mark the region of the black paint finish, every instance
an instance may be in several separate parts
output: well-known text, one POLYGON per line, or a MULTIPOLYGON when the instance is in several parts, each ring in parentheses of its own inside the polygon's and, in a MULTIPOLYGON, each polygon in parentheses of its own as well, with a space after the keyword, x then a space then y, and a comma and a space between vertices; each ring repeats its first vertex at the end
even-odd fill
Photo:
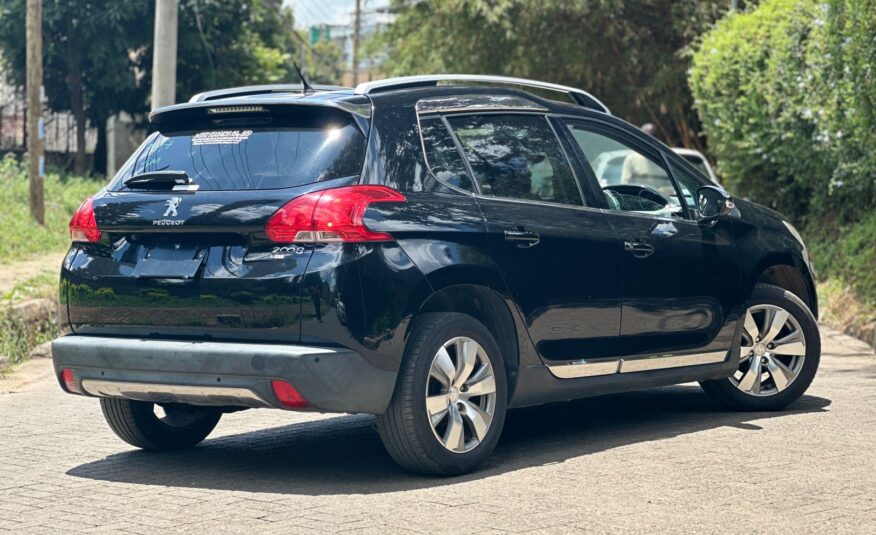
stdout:
MULTIPOLYGON (((288 98, 316 113, 321 105, 336 115, 356 107, 355 121, 369 138, 360 176, 278 190, 177 192, 103 191, 94 198, 96 220, 104 235, 99 243, 73 245, 63 264, 61 283, 64 322, 77 334, 303 344, 353 350, 375 369, 395 374, 403 358, 410 326, 421 311, 462 309, 491 325, 511 376, 512 405, 523 405, 730 374, 731 367, 725 364, 567 380, 554 378, 545 365, 597 357, 726 351, 734 345, 738 321, 754 284, 772 270, 796 281, 798 292, 814 309, 816 300, 808 256, 777 213, 737 199, 738 217, 703 226, 691 217, 668 219, 608 210, 598 185, 565 136, 559 139, 583 194, 582 208, 481 196, 442 183, 431 174, 424 157, 416 108, 420 99, 440 99, 441 108, 423 107, 431 116, 456 113, 468 103, 486 101, 509 112, 549 116, 554 126, 563 118, 591 121, 641 141, 675 166, 697 175, 697 171, 669 149, 620 120, 575 105, 552 102, 515 89, 443 86, 389 91, 366 98, 342 91, 305 97, 270 97, 272 111, 288 98), (358 183, 387 185, 404 193, 406 202, 371 204, 363 218, 370 230, 392 234, 388 242, 295 244, 277 254, 263 227, 278 207, 306 192, 358 183), (177 216, 165 216, 170 197, 180 197, 177 216)), ((205 104, 162 113, 160 121, 204 121, 205 104)), ((211 105, 249 103, 246 97, 214 101, 211 105)))

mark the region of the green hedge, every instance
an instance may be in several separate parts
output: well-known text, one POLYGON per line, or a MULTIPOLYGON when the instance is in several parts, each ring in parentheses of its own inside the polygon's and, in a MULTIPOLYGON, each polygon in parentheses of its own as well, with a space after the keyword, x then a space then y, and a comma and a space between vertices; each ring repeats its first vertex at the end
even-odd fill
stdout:
POLYGON ((694 53, 689 80, 711 153, 717 158, 719 172, 730 191, 781 211, 801 227, 809 243, 821 279, 834 279, 853 288, 858 296, 871 305, 876 303, 876 80, 876 3, 872 0, 766 0, 752 10, 727 16, 702 38, 694 53))
POLYGON ((854 223, 876 205, 876 40, 876 3, 871 0, 766 0, 753 10, 726 17, 704 36, 694 55, 689 80, 711 152, 717 157, 719 171, 730 190, 782 211, 799 223, 854 223))

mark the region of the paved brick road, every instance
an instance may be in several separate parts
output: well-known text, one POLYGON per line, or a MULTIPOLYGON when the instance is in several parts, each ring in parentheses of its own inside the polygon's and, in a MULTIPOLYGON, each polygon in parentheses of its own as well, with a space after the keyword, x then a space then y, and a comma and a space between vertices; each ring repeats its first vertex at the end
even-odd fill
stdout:
POLYGON ((200 447, 183 453, 153 454, 135 451, 116 439, 105 426, 96 400, 62 395, 50 374, 48 361, 31 362, 10 380, 0 381, 0 407, 0 529, 23 533, 54 532, 225 532, 272 533, 355 531, 382 533, 431 532, 458 533, 522 531, 569 532, 876 533, 876 358, 866 345, 835 333, 825 333, 823 367, 808 395, 786 413, 743 414, 722 412, 695 386, 687 385, 512 412, 501 444, 483 471, 457 479, 433 479, 411 476, 398 470, 383 451, 369 417, 306 415, 276 411, 249 411, 224 417, 213 437, 200 447))

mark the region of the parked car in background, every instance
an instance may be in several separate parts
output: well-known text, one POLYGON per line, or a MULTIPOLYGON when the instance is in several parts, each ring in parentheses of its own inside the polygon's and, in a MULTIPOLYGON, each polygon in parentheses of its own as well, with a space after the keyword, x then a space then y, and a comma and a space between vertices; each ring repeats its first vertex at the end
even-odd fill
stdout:
POLYGON ((693 381, 731 409, 760 411, 781 409, 801 397, 815 375, 820 356, 816 293, 807 251, 798 233, 779 213, 731 196, 673 150, 612 114, 585 91, 536 81, 483 76, 439 75, 373 81, 351 89, 274 86, 229 89, 199 95, 188 103, 155 110, 149 115, 154 131, 105 188, 82 204, 70 223, 72 245, 63 263, 60 290, 64 325, 73 333, 53 341, 54 367, 63 390, 99 399, 107 423, 120 438, 141 449, 170 450, 194 446, 208 436, 224 413, 250 408, 371 413, 387 452, 405 469, 430 474, 459 474, 475 469, 496 446, 509 408, 693 381))
POLYGON ((689 162, 697 169, 710 179, 715 184, 720 184, 709 161, 702 153, 697 150, 679 147, 671 149, 689 162))

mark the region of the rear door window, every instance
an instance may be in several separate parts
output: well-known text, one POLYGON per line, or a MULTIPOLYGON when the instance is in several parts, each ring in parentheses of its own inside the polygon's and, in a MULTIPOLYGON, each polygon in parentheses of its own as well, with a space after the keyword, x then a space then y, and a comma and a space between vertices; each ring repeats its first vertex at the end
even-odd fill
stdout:
POLYGON ((363 164, 367 139, 353 123, 328 125, 286 123, 268 126, 255 126, 221 127, 182 131, 160 132, 150 137, 132 158, 131 164, 123 169, 112 189, 119 189, 126 178, 143 173, 166 170, 185 171, 202 190, 260 190, 286 188, 338 178, 360 175, 363 164))
POLYGON ((544 116, 513 114, 491 114, 447 117, 448 122, 458 138, 482 195, 518 199, 549 202, 581 206, 583 202, 577 183, 569 163, 555 134, 544 116))

